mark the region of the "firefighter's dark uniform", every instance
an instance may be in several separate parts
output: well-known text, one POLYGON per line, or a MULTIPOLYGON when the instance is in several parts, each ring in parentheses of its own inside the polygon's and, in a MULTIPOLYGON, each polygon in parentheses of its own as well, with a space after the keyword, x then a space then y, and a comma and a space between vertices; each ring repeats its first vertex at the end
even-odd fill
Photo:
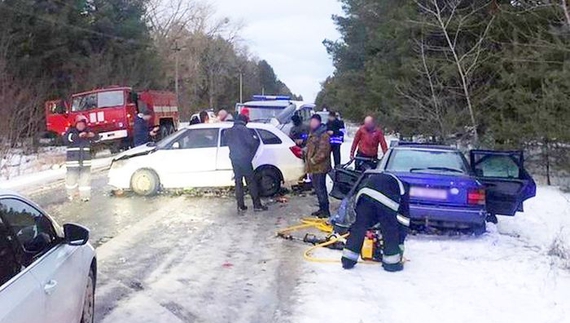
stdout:
POLYGON ((342 261, 344 269, 350 269, 356 264, 360 255, 366 233, 368 229, 379 223, 383 241, 383 256, 382 263, 385 270, 390 271, 398 271, 403 269, 403 259, 404 243, 409 225, 409 187, 394 175, 378 173, 370 176, 356 193, 356 220, 350 229, 350 233, 342 257, 342 261))
POLYGON ((91 173, 91 164, 92 160, 91 151, 91 144, 100 138, 97 134, 94 138, 80 137, 81 132, 87 133, 92 132, 87 128, 80 132, 77 128, 73 127, 68 130, 63 138, 67 146, 66 159, 66 167, 67 171, 66 176, 66 188, 69 198, 72 199, 75 192, 78 188, 79 192, 80 198, 87 201, 90 197, 91 185, 90 187, 91 173))

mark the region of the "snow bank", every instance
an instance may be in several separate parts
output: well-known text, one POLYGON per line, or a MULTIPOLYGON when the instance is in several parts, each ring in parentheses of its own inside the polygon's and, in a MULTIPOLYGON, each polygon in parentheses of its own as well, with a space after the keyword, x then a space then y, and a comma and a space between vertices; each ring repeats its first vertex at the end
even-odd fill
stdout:
MULTIPOLYGON (((49 169, 41 171, 31 172, 24 175, 14 177, 7 180, 0 180, 0 189, 18 190, 34 188, 38 185, 48 184, 62 179, 65 177, 66 169, 64 166, 58 167, 52 167, 49 169)), ((94 159, 92 163, 92 169, 96 170, 109 167, 112 161, 111 157, 108 158, 94 159)))
MULTIPOLYGON (((468 323, 485 322, 490 323, 518 322, 565 323, 570 315, 570 271, 558 256, 552 256, 552 244, 559 236, 567 247, 570 210, 569 196, 553 188, 540 188, 537 197, 525 205, 528 211, 510 219, 501 218, 499 227, 490 226, 488 233, 481 237, 464 236, 448 237, 418 235, 409 237, 406 248, 406 257, 410 259, 404 272, 392 274, 383 271, 379 265, 359 264, 354 270, 346 271, 337 264, 321 264, 307 263, 297 291, 297 312, 292 322, 307 323, 317 322, 404 323, 457 322, 468 323)), ((324 250, 319 252, 319 256, 338 258, 339 252, 324 250)))
POLYGON ((65 161, 65 147, 42 147, 36 154, 25 154, 22 149, 12 149, 0 159, 0 177, 5 180, 8 180, 15 177, 27 174, 35 173, 56 168, 60 168, 61 164, 65 161))
POLYGON ((540 187, 537 192, 537 196, 529 201, 525 202, 525 212, 517 214, 517 216, 512 218, 501 217, 497 228, 501 234, 510 235, 518 237, 528 245, 538 247, 544 252, 548 252, 554 256, 558 256, 570 270, 570 194, 564 193, 554 187, 540 187))

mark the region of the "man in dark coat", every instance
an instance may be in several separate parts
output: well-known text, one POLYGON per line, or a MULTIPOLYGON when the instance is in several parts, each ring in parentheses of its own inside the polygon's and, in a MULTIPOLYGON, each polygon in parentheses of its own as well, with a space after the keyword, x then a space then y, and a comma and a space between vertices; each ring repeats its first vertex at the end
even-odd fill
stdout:
POLYGON ((336 112, 330 110, 327 125, 327 132, 330 136, 331 150, 333 156, 334 166, 340 165, 341 161, 341 146, 344 141, 344 136, 345 126, 343 121, 339 119, 336 112))
POLYGON ((246 116, 240 114, 232 127, 228 129, 224 132, 225 139, 228 145, 230 152, 230 157, 235 177, 237 206, 240 213, 247 211, 244 199, 245 192, 243 181, 245 180, 253 201, 254 212, 267 211, 268 208, 261 203, 258 185, 255 179, 255 175, 252 162, 259 146, 259 140, 250 129, 246 127, 247 121, 246 116))
POLYGON ((151 141, 152 137, 156 137, 159 127, 155 127, 151 126, 149 122, 152 117, 152 113, 148 110, 146 110, 136 115, 134 122, 134 147, 144 145, 151 141))
POLYGON ((307 143, 306 148, 305 169, 306 173, 311 175, 312 182, 318 199, 319 206, 319 210, 311 214, 322 218, 326 218, 330 217, 329 200, 326 185, 326 176, 331 170, 331 163, 330 159, 331 149, 329 136, 326 131, 326 126, 322 124, 321 118, 317 113, 311 117, 310 124, 311 131, 307 143))
POLYGON ((68 130, 64 136, 64 141, 67 147, 66 157, 66 180, 65 184, 69 201, 73 200, 77 190, 82 201, 89 201, 91 188, 90 184, 91 180, 91 149, 92 143, 98 140, 99 136, 87 128, 87 118, 81 114, 76 117, 75 125, 68 130))

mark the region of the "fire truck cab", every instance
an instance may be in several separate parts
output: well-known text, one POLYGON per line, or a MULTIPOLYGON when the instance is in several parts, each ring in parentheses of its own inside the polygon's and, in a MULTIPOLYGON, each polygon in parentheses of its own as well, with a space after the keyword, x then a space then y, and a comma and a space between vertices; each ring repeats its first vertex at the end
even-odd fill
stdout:
POLYGON ((139 112, 150 110, 153 116, 148 126, 160 126, 160 137, 164 137, 174 132, 178 129, 179 122, 178 105, 175 94, 171 92, 155 91, 145 91, 138 93, 134 91, 129 87, 110 87, 79 93, 73 94, 69 103, 62 100, 48 101, 45 106, 46 114, 46 124, 48 132, 60 137, 71 127, 77 115, 84 115, 88 120, 88 126, 101 136, 100 142, 109 146, 113 151, 122 148, 132 147, 134 119, 139 112))

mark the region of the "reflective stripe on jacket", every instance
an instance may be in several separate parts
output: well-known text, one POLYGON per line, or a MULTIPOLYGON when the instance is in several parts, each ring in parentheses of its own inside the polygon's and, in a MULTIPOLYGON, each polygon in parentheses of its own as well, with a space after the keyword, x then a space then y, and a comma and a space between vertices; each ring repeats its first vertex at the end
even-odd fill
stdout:
POLYGON ((68 130, 64 136, 64 141, 67 146, 66 153, 66 167, 91 167, 91 161, 92 157, 91 150, 91 146, 93 142, 99 139, 98 135, 92 138, 84 138, 80 137, 80 133, 87 133, 91 131, 88 128, 81 132, 73 127, 68 130))
POLYGON ((338 119, 335 119, 335 120, 327 122, 327 131, 332 131, 332 135, 330 137, 330 143, 335 145, 339 145, 343 143, 344 141, 344 135, 345 127, 344 122, 338 119))

